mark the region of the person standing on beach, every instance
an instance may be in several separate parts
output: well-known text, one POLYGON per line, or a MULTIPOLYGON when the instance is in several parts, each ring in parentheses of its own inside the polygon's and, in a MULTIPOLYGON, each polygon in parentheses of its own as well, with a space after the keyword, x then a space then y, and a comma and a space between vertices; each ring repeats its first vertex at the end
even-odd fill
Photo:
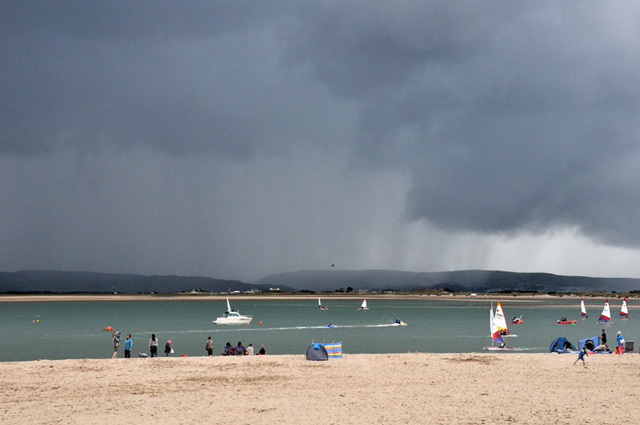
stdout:
POLYGON ((606 333, 604 329, 602 329, 602 332, 600 337, 601 339, 601 344, 606 345, 607 343, 607 337, 606 333))
POLYGON ((112 343, 114 351, 112 357, 114 359, 117 357, 118 351, 120 344, 120 336, 119 332, 114 331, 114 332, 112 336, 112 343))
POLYGON ((623 336, 619 330, 617 333, 616 339, 617 345, 617 354, 622 354, 624 351, 624 340, 623 336))
POLYGON ((211 336, 209 336, 206 342, 206 346, 205 347, 208 354, 208 356, 212 356, 213 352, 213 341, 211 336))
POLYGON ((166 357, 169 357, 169 354, 171 354, 173 350, 171 346, 171 340, 168 340, 165 346, 164 352, 166 357))
POLYGON ((586 366, 584 356, 586 355, 588 356, 586 349, 586 347, 583 347, 578 356, 578 357, 574 363, 574 366, 578 361, 582 360, 583 364, 583 366, 586 366))
POLYGON ((124 352, 125 358, 129 358, 132 356, 130 356, 132 345, 132 338, 130 334, 129 333, 125 339, 124 348, 124 352))
POLYGON ((158 348, 159 342, 155 335, 156 334, 152 334, 149 344, 150 354, 151 357, 157 357, 158 353, 158 348))

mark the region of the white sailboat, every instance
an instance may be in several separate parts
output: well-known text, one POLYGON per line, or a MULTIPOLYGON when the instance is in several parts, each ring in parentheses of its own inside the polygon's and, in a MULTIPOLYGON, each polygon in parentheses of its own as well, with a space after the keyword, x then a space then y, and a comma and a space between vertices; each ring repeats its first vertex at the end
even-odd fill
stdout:
POLYGON ((621 307, 620 316, 623 319, 628 319, 629 317, 628 306, 627 308, 626 298, 623 298, 623 302, 621 307))
POLYGON ((581 317, 584 318, 588 319, 588 314, 587 314, 584 302, 584 301, 581 297, 581 317))
POLYGON ((358 310, 361 311, 369 310, 368 306, 367 308, 367 303, 366 299, 364 299, 361 305, 358 310))
POLYGON ((213 323, 218 324, 226 324, 230 325, 243 324, 249 324, 252 319, 252 315, 242 315, 237 311, 231 309, 228 296, 227 299, 227 311, 225 311, 223 315, 214 320, 213 323))
POLYGON ((322 305, 321 300, 322 299, 318 298, 318 304, 319 310, 325 311, 323 310, 328 310, 328 308, 322 305))
POLYGON ((609 322, 611 319, 610 309, 608 299, 605 301, 605 305, 601 314, 599 321, 604 322, 609 322))

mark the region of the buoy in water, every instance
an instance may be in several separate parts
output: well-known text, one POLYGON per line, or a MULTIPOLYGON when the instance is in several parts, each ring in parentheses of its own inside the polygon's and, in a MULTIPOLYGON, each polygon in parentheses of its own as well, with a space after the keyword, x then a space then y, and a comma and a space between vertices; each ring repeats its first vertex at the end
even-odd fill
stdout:
POLYGON ((112 326, 108 326, 104 328, 104 331, 112 331, 113 329, 113 327, 112 326))
POLYGON ((260 325, 264 323, 261 321, 257 323, 260 324, 260 325))

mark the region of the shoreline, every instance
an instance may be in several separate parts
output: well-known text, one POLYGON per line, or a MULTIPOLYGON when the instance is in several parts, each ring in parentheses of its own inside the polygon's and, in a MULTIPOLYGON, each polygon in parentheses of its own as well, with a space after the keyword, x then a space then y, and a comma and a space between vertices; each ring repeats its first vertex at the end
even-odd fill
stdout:
POLYGON ((238 424, 273 423, 301 423, 312 418, 322 418, 323 422, 347 424, 372 423, 421 423, 438 424, 461 423, 527 424, 556 423, 560 417, 564 423, 607 423, 636 418, 640 410, 637 404, 638 355, 593 355, 586 358, 586 366, 573 364, 578 356, 534 353, 457 353, 347 354, 343 358, 317 362, 306 360, 303 355, 278 355, 231 357, 204 357, 141 359, 88 359, 0 363, 0 374, 3 378, 0 399, 3 409, 3 421, 10 423, 93 423, 117 420, 120 415, 128 421, 203 424, 232 422, 238 424), (615 385, 598 385, 600 377, 615 377, 615 385))
MULTIPOLYGON (((461 301, 473 301, 484 302, 492 300, 498 300, 514 302, 539 302, 545 300, 551 301, 560 300, 574 300, 581 297, 568 295, 548 295, 544 294, 534 295, 480 294, 476 296, 464 295, 380 294, 329 294, 320 293, 312 295, 299 295, 295 294, 279 295, 225 294, 103 294, 56 294, 36 295, 22 294, 0 295, 0 302, 28 302, 51 301, 151 301, 174 300, 201 300, 205 301, 226 299, 227 297, 240 300, 258 300, 315 299, 319 298, 328 299, 408 299, 461 301)), ((614 294, 606 296, 585 296, 584 298, 595 300, 614 299, 623 298, 614 294)), ((636 297, 626 297, 632 300, 636 297)))

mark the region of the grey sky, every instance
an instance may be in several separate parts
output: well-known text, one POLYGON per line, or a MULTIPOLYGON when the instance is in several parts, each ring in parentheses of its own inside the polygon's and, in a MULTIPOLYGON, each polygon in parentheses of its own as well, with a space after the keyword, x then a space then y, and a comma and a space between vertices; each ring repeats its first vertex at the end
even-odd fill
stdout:
POLYGON ((344 269, 375 268, 429 271, 473 268, 639 277, 640 205, 640 6, 635 2, 360 2, 284 2, 37 1, 0 3, 0 270, 46 268, 153 274, 186 274, 250 280, 271 273, 336 265, 344 269))

